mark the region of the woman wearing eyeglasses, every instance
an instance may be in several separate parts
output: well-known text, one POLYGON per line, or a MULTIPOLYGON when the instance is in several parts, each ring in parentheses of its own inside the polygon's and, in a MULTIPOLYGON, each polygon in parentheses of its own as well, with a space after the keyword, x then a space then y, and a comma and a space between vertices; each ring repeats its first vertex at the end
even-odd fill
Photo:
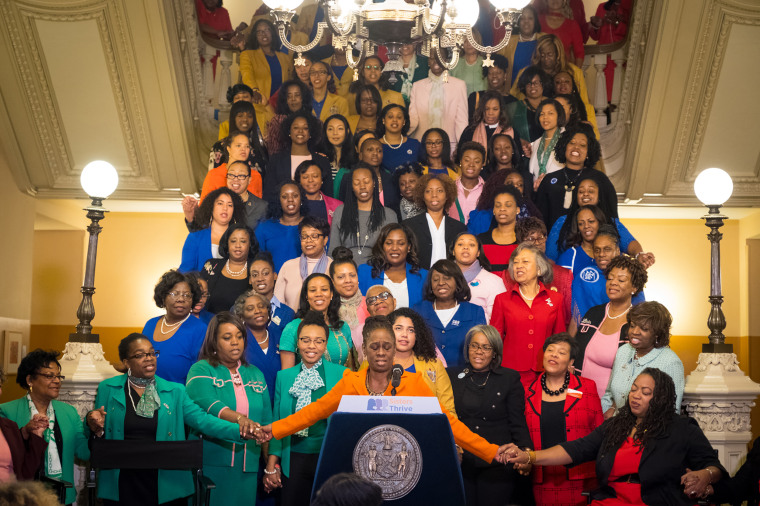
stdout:
POLYGON ((333 260, 326 254, 326 248, 329 238, 330 227, 324 220, 306 215, 298 226, 302 254, 298 257, 287 261, 283 264, 278 274, 274 290, 274 295, 277 299, 291 308, 297 310, 304 279, 314 272, 326 273, 333 260))
MULTIPOLYGON (((346 367, 323 359, 331 332, 321 314, 315 311, 307 311, 297 326, 297 351, 301 359, 301 363, 277 373, 275 400, 273 415, 275 420, 283 419, 322 397, 338 383, 343 375, 346 367)), ((319 455, 327 425, 326 420, 322 420, 309 427, 283 439, 270 441, 268 462, 265 471, 264 484, 265 490, 270 491, 282 485, 282 506, 298 506, 309 503, 319 455)))
MULTIPOLYGON (((476 325, 467 332, 463 345, 464 367, 449 367, 447 371, 451 382, 458 417, 467 427, 490 442, 500 445, 511 443, 523 448, 532 446, 524 414, 525 401, 519 373, 501 366, 503 345, 498 331, 490 325, 476 325)), ((462 474, 468 506, 509 504, 517 477, 515 469, 494 463, 487 463, 465 450, 462 461, 462 474)))
POLYGON ((197 318, 191 318, 191 310, 201 297, 200 287, 189 277, 175 270, 170 270, 162 275, 154 290, 154 300, 158 308, 166 309, 165 315, 149 319, 141 332, 150 340, 152 345, 164 352, 157 364, 162 379, 184 384, 189 369, 196 361, 206 333, 206 324, 197 318))
MULTIPOLYGON (((41 474, 70 482, 74 482, 74 457, 85 460, 89 459, 89 450, 80 417, 75 408, 68 404, 57 400, 63 379, 60 364, 57 359, 58 352, 35 349, 24 357, 19 364, 16 381, 28 393, 24 397, 0 405, 0 414, 28 430, 29 426, 45 427, 43 437, 47 442, 41 474)), ((66 495, 66 504, 72 504, 76 499, 76 490, 69 488, 66 495)))
POLYGON ((349 107, 345 98, 336 94, 336 86, 334 81, 334 77, 328 64, 320 60, 313 62, 309 72, 309 76, 312 87, 313 94, 312 107, 315 116, 324 122, 332 115, 337 114, 347 117, 349 113, 349 107))
POLYGON ((382 103, 378 111, 391 103, 406 107, 402 93, 390 89, 389 76, 383 72, 384 64, 380 58, 374 54, 365 58, 364 62, 359 64, 359 79, 353 82, 349 87, 350 92, 346 98, 349 105, 349 114, 353 115, 357 115, 356 102, 355 98, 361 85, 367 85, 375 87, 381 95, 382 103))

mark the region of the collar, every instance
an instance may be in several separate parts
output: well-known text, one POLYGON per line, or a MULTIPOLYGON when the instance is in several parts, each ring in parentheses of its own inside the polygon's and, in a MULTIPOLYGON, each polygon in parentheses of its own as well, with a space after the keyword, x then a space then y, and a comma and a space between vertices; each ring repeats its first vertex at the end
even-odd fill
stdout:
POLYGON ((276 308, 277 308, 281 307, 281 303, 275 295, 273 295, 271 300, 270 301, 270 305, 276 308))
MULTIPOLYGON (((519 283, 518 283, 513 280, 512 279, 513 285, 510 292, 515 293, 517 293, 518 296, 520 296, 519 287, 520 287, 519 283)), ((544 284, 540 281, 538 281, 539 287, 539 289, 536 295, 536 298, 544 292, 546 292, 546 288, 544 284)))

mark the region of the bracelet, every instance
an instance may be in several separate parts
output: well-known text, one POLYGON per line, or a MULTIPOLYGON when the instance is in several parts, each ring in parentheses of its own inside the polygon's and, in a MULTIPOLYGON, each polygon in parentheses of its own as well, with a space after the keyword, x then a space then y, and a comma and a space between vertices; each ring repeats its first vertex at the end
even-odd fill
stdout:
POLYGON ((644 251, 642 251, 638 252, 634 257, 634 260, 638 260, 639 255, 644 251))
POLYGON ((239 423, 240 419, 243 418, 243 415, 239 414, 237 418, 235 423, 239 423))
POLYGON ((536 459, 536 457, 535 452, 529 449, 524 449, 526 450, 522 450, 528 455, 528 462, 525 464, 531 464, 535 463, 536 459))
POLYGON ((706 468, 710 476, 709 483, 710 484, 714 483, 713 482, 713 473, 711 468, 709 467, 706 468))
POLYGON ((279 464, 275 464, 275 469, 272 471, 271 472, 266 469, 265 467, 264 472, 264 473, 268 475, 273 475, 279 473, 281 468, 279 464))

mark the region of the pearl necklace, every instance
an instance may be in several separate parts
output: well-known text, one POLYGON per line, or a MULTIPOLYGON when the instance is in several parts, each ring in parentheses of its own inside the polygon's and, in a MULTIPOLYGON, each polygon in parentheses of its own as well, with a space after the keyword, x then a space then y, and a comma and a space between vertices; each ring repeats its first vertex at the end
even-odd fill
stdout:
POLYGON ((528 38, 524 38, 521 34, 518 34, 519 40, 519 42, 523 42, 532 41, 536 39, 536 35, 535 33, 528 38))
POLYGON ((518 285, 518 288, 519 292, 523 298, 527 301, 531 301, 534 300, 537 295, 537 293, 535 296, 528 298, 522 291, 521 286, 518 285))
POLYGON ((184 319, 180 321, 173 324, 167 324, 165 315, 161 320, 161 325, 160 332, 164 335, 168 334, 176 330, 176 328, 186 321, 190 317, 192 313, 189 313, 184 319), (168 328, 169 330, 164 331, 164 328, 168 328))
POLYGON ((388 147, 395 150, 400 148, 404 143, 404 137, 402 134, 401 141, 398 145, 394 146, 387 140, 385 134, 384 134, 382 138, 382 139, 388 147))
POLYGON ((225 269, 228 274, 232 276, 240 276, 246 273, 247 271, 247 260, 242 270, 236 271, 232 271, 229 266, 229 260, 228 260, 225 265, 225 269))
POLYGON ((611 316, 609 313, 609 308, 610 304, 608 303, 606 306, 605 310, 605 314, 606 318, 614 320, 619 318, 626 314, 631 308, 632 304, 628 306, 625 310, 618 315, 616 316, 611 316))
MULTIPOLYGON (((265 343, 269 340, 269 335, 267 330, 267 335, 265 339, 259 342, 257 338, 256 341, 259 345, 263 345, 265 343)), ((255 336, 254 337, 255 339, 255 336)))

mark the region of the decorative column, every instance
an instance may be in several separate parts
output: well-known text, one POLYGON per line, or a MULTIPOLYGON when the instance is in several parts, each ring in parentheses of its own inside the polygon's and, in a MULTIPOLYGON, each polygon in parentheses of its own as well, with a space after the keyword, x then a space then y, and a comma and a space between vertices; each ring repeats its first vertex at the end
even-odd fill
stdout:
POLYGON ((723 297, 721 292, 720 241, 723 235, 719 231, 727 217, 720 213, 720 208, 732 193, 733 186, 730 176, 720 169, 710 168, 700 173, 695 182, 695 194, 708 208, 708 214, 702 217, 711 231, 708 235, 711 245, 711 292, 709 297, 711 308, 707 323, 710 333, 707 344, 703 344, 696 368, 686 379, 683 404, 686 412, 697 420, 705 434, 719 454, 720 461, 732 475, 737 471, 746 452, 747 444, 751 438, 750 412, 756 398, 760 393, 760 385, 752 381, 741 370, 731 344, 726 344, 723 332, 726 326, 726 321, 722 308, 723 297))
POLYGON ((597 54, 593 55, 593 61, 596 72, 595 79, 595 85, 593 103, 597 124, 600 129, 608 124, 606 112, 607 105, 606 84, 605 70, 607 66, 607 53, 603 54, 597 54))
MULTIPOLYGON (((61 373, 66 378, 62 383, 59 400, 70 404, 75 407, 82 419, 93 406, 98 385, 102 381, 118 373, 105 358, 98 334, 92 334, 92 321, 95 315, 92 297, 95 291, 94 282, 98 237, 102 229, 99 222, 104 219, 106 211, 101 202, 114 191, 118 183, 118 176, 115 168, 107 162, 95 161, 87 165, 82 172, 81 183, 91 200, 91 205, 86 208, 88 218, 91 222, 88 226, 89 238, 84 281, 81 289, 82 300, 77 311, 78 323, 76 332, 71 334, 65 346, 61 360, 61 373)), ((85 471, 84 467, 77 465, 75 469, 75 486, 79 492, 84 487, 85 471)))

